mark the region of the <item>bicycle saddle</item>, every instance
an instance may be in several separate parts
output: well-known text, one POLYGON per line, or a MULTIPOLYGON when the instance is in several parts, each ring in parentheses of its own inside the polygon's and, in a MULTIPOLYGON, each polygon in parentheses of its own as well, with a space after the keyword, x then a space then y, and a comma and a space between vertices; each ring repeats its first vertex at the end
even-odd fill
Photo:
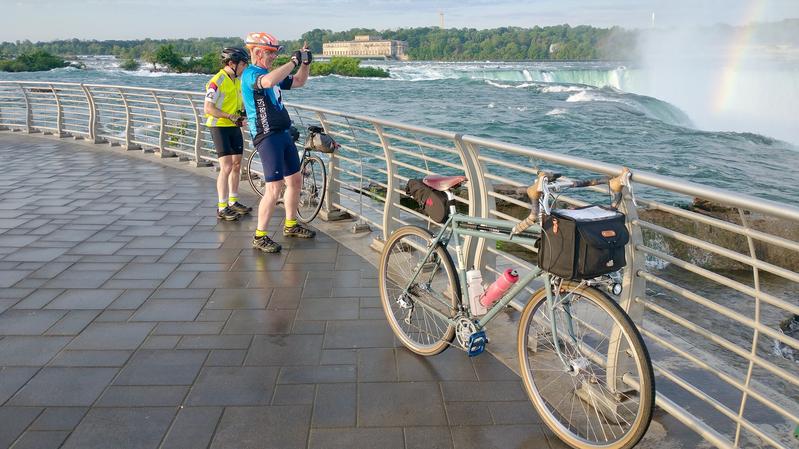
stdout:
POLYGON ((465 176, 444 176, 430 175, 423 178, 423 183, 434 190, 441 191, 445 191, 462 184, 468 180, 465 176))

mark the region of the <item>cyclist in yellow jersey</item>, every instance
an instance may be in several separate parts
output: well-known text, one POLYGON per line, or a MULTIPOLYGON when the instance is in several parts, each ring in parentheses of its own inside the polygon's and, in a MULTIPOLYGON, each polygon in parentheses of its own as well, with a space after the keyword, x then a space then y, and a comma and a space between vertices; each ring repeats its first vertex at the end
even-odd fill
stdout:
POLYGON ((253 208, 245 206, 238 201, 238 190, 243 150, 243 140, 240 128, 244 122, 240 75, 249 64, 249 53, 240 48, 225 48, 221 53, 223 68, 207 83, 204 107, 204 111, 207 118, 206 123, 208 127, 218 155, 220 170, 217 181, 218 202, 217 207, 217 218, 232 221, 250 212, 253 208))

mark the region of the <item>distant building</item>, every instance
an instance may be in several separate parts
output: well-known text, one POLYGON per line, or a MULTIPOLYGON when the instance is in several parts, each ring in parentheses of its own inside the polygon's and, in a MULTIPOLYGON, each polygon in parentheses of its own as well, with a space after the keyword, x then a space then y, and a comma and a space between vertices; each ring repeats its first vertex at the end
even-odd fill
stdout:
POLYGON ((327 43, 323 43, 323 56, 327 57, 340 56, 363 58, 381 58, 403 60, 408 60, 407 53, 408 44, 404 41, 382 39, 380 36, 361 35, 357 35, 353 41, 340 41, 327 43))

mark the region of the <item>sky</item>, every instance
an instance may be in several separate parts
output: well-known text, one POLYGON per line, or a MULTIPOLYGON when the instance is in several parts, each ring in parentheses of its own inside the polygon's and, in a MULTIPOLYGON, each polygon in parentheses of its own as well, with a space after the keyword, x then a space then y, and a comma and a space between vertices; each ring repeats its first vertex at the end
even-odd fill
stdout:
POLYGON ((740 26, 752 20, 773 21, 799 17, 799 0, 439 0, 226 0, 222 1, 202 0, 0 0, 0 41, 30 40, 35 42, 59 39, 117 39, 178 38, 219 36, 243 36, 250 31, 267 31, 282 39, 298 39, 303 32, 318 28, 339 31, 360 27, 380 30, 440 25, 439 12, 443 12, 445 28, 494 28, 504 26, 530 27, 563 24, 607 27, 616 25, 628 28, 650 28, 654 12, 656 26, 665 28, 723 23, 740 26), (747 11, 758 10, 758 17, 748 17, 747 11))

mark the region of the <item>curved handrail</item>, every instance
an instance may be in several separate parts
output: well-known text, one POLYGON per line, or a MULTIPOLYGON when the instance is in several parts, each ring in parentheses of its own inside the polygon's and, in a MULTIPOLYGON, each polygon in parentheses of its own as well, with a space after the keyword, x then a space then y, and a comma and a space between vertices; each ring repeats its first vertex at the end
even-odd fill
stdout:
MULTIPOLYGON (((731 208, 718 216, 664 204, 639 192, 639 210, 626 197, 624 205, 629 214, 632 239, 626 253, 628 264, 623 277, 624 293, 618 298, 657 353, 654 364, 658 377, 681 385, 692 397, 676 399, 658 391, 658 405, 719 448, 746 445, 741 429, 776 448, 792 448, 788 432, 778 433, 779 428, 791 430, 799 423, 799 404, 774 386, 789 386, 795 399, 799 396, 799 381, 794 364, 775 357, 769 344, 799 353, 799 341, 774 328, 781 315, 766 316, 765 307, 788 315, 799 311, 794 299, 773 289, 777 277, 786 292, 799 290, 799 233, 784 232, 784 228, 799 229, 799 207, 636 169, 632 182, 657 192, 703 198, 731 208), (706 378, 690 379, 678 371, 683 364, 701 371, 742 396, 738 401, 715 399, 706 378), (746 416, 759 402, 778 413, 776 425, 762 426, 746 416), (716 410, 731 421, 734 432, 710 428, 701 415, 701 408, 716 410), (697 317, 730 325, 736 331, 730 333, 693 322, 697 317), (720 359, 718 347, 741 360, 742 371, 720 359), (755 284, 725 271, 731 268, 749 270, 755 284), (696 279, 719 288, 696 288, 696 279), (659 265, 670 264, 675 270, 660 270, 659 265), (703 407, 692 407, 691 401, 703 402, 703 407), (677 269, 691 275, 682 278, 677 269), (751 304, 757 312, 746 313, 751 304)), ((329 157, 328 193, 321 217, 333 218, 347 212, 378 228, 375 245, 405 223, 438 226, 402 201, 401 187, 408 179, 430 173, 466 175, 472 180, 457 200, 476 216, 509 218, 526 215, 526 201, 512 192, 533 180, 526 161, 533 159, 551 165, 606 175, 620 174, 620 166, 504 142, 319 107, 287 103, 299 123, 318 122, 343 145, 339 152, 329 157), (509 173, 508 168, 516 166, 518 173, 509 173)), ((129 149, 178 153, 199 165, 217 159, 196 105, 204 100, 201 92, 112 85, 25 81, 0 81, 0 128, 34 132, 54 129, 61 135, 87 136, 96 141, 123 141, 129 149), (49 107, 44 95, 56 94, 57 108, 49 107)), ((499 273, 509 265, 530 269, 530 252, 489 245, 479 238, 465 245, 468 261, 489 273, 499 273)), ((581 204, 597 200, 589 193, 584 197, 561 197, 566 203, 581 204)), ((520 308, 525 298, 517 298, 513 306, 520 308)))

